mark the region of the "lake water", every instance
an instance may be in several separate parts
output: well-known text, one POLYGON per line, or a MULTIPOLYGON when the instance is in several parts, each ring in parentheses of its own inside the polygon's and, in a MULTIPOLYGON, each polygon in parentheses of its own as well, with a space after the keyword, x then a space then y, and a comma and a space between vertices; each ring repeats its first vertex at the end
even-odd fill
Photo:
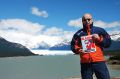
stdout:
MULTIPOLYGON (((0 58, 0 79, 63 79, 71 77, 79 77, 80 75, 80 69, 79 56, 75 55, 73 55, 69 53, 70 54, 65 54, 65 55, 63 54, 59 55, 58 53, 56 56, 56 54, 41 56, 34 56, 18 57, 14 57, 0 58)), ((115 69, 111 68, 114 66, 109 66, 108 64, 108 66, 110 73, 111 76, 119 76, 120 72, 120 68, 113 68, 115 69)), ((60 54, 60 52, 62 53, 67 51, 59 51, 60 54)), ((52 51, 55 52, 57 51, 52 51)))

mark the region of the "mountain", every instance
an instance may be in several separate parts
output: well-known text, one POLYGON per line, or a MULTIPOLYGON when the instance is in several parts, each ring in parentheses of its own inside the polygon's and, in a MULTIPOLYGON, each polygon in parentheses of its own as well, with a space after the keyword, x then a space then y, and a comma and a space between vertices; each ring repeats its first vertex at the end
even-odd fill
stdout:
POLYGON ((120 33, 116 33, 118 34, 111 34, 110 36, 112 40, 116 41, 120 41, 120 33))
POLYGON ((116 41, 120 41, 120 37, 116 39, 118 40, 116 41))
MULTIPOLYGON (((70 42, 66 42, 68 43, 61 43, 50 48, 49 50, 70 50, 70 42)), ((110 47, 105 49, 106 50, 120 50, 120 41, 116 41, 112 40, 112 43, 110 47)))
POLYGON ((120 50, 120 41, 116 41, 112 40, 112 43, 110 47, 105 49, 106 50, 120 50))
POLYGON ((120 51, 120 33, 116 34, 114 34, 110 35, 112 40, 112 43, 110 47, 104 50, 112 50, 112 51, 116 50, 120 51))
POLYGON ((19 56, 23 56, 36 55, 32 53, 29 49, 22 45, 17 43, 10 42, 1 37, 0 38, 0 57, 8 57, 19 56))
MULTIPOLYGON (((44 50, 42 49, 56 50, 70 50, 70 41, 62 39, 64 40, 62 42, 55 45, 54 46, 50 45, 44 41, 43 41, 38 44, 37 45, 37 46, 33 48, 33 50, 36 49, 40 50, 40 49, 44 50), (52 46, 52 47, 51 48, 51 46, 52 46)), ((110 48, 108 49, 104 49, 107 50, 115 50, 120 48, 119 45, 120 47, 119 41, 120 43, 120 33, 116 34, 112 34, 110 35, 112 40, 112 44, 110 48)))
POLYGON ((66 41, 62 41, 64 42, 58 44, 54 46, 49 48, 49 50, 70 50, 70 42, 66 41))
MULTIPOLYGON (((120 33, 118 34, 114 34, 110 35, 112 40, 112 43, 110 47, 104 50, 120 50, 120 33)), ((54 46, 49 48, 49 50, 70 50, 70 41, 63 41, 63 42, 58 44, 54 46)))

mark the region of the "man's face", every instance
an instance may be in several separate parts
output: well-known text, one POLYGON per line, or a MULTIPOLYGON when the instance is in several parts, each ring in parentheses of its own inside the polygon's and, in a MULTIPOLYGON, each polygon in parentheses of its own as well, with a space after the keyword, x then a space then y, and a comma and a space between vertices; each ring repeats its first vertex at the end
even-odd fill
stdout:
POLYGON ((85 14, 82 19, 83 25, 87 26, 85 25, 91 25, 93 23, 92 16, 89 14, 85 14))

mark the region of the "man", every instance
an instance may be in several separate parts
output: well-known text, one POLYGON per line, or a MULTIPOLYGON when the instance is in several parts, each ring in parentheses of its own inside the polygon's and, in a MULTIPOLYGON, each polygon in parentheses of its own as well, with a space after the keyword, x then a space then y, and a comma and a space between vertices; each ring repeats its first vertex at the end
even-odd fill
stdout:
POLYGON ((80 54, 81 62, 81 73, 82 79, 93 79, 93 74, 94 72, 97 78, 98 79, 110 79, 110 77, 107 67, 105 63, 105 61, 103 53, 103 48, 107 48, 109 47, 111 43, 111 39, 108 33, 103 29, 102 28, 93 26, 93 19, 91 14, 87 13, 85 14, 84 14, 82 18, 83 28, 77 31, 74 35, 71 42, 71 50, 76 54, 80 54), (91 36, 91 40, 92 38, 94 45, 95 43, 95 51, 90 51, 86 52, 83 48, 82 42, 81 41, 81 37, 83 37, 84 36, 91 36))

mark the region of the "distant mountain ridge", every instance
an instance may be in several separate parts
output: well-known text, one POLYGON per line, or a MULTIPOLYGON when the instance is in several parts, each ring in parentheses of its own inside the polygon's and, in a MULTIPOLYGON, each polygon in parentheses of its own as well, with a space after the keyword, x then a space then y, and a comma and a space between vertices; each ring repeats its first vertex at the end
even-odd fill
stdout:
MULTIPOLYGON (((71 50, 70 47, 70 42, 67 43, 69 44, 61 44, 55 45, 55 46, 50 48, 50 50, 71 50)), ((120 50, 120 41, 113 41, 112 39, 112 43, 110 47, 105 49, 106 50, 120 50)))
MULTIPOLYGON (((41 50, 45 49, 52 50, 71 50, 70 45, 70 41, 66 40, 63 40, 63 42, 57 44, 51 47, 50 48, 50 44, 49 46, 48 44, 44 42, 40 43, 38 47, 35 49, 40 49, 38 50, 42 49, 41 50)), ((117 34, 114 34, 110 35, 112 40, 112 46, 111 44, 110 48, 104 50, 120 50, 120 33, 117 34)))
POLYGON ((29 49, 22 45, 17 43, 10 42, 1 37, 0 38, 0 57, 8 57, 19 56, 23 56, 36 55, 29 50, 29 49))
POLYGON ((106 50, 120 50, 120 41, 115 41, 113 39, 110 47, 105 49, 106 50))
POLYGON ((70 42, 68 41, 63 41, 63 42, 54 46, 49 48, 49 50, 70 50, 71 49, 70 46, 70 42))
MULTIPOLYGON (((120 50, 120 33, 118 34, 113 34, 111 35, 112 43, 110 47, 104 50, 120 50)), ((50 48, 50 50, 70 50, 70 41, 65 41, 61 43, 50 48)))
POLYGON ((120 33, 116 33, 118 34, 111 34, 110 36, 112 40, 116 41, 120 41, 120 33))

